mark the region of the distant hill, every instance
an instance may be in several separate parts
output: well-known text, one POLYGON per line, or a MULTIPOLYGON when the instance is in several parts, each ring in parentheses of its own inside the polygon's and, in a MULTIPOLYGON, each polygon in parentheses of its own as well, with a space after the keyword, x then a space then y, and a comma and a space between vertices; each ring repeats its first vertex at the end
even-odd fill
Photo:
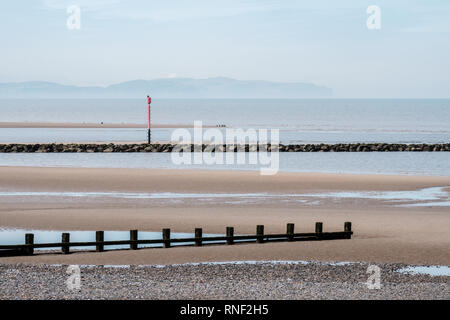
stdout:
POLYGON ((84 87, 37 81, 16 83, 0 83, 0 98, 140 98, 149 93, 152 97, 165 98, 327 98, 332 96, 332 89, 308 83, 283 83, 264 81, 243 81, 221 77, 203 79, 179 78, 170 78, 150 80, 137 80, 124 82, 104 87, 84 87))

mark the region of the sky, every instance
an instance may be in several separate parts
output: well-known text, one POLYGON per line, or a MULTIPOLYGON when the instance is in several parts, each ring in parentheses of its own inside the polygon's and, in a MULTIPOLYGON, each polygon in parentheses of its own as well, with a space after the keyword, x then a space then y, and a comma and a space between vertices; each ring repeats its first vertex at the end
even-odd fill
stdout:
POLYGON ((331 87, 336 98, 450 98, 450 0, 339 0, 296 1, 292 0, 165 0, 16 0, 0 2, 0 82, 47 81, 80 86, 90 85, 103 86, 130 80, 175 77, 204 78, 221 76, 244 80, 266 80, 280 82, 306 82, 331 87), (367 12, 367 8, 375 4, 380 10, 380 29, 369 29, 366 22, 372 14, 367 12), (66 23, 72 16, 66 9, 73 4, 80 8, 80 29, 69 29, 66 23))

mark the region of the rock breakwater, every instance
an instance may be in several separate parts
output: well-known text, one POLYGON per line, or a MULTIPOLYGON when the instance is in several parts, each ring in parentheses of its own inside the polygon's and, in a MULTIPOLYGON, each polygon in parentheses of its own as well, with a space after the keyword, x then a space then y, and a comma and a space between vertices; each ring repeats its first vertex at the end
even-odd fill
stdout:
MULTIPOLYGON (((200 149, 200 145, 155 144, 140 144, 136 143, 130 144, 68 144, 49 143, 45 144, 0 144, 0 152, 5 153, 16 153, 20 152, 25 153, 76 153, 83 152, 90 153, 133 152, 171 152, 183 149, 185 151, 200 151, 200 149)), ((378 143, 343 143, 341 144, 284 144, 268 146, 269 151, 290 152, 435 152, 450 151, 450 143, 438 144, 400 144, 378 143)), ((201 149, 204 152, 236 152, 240 151, 249 152, 254 152, 259 151, 258 145, 216 145, 202 144, 201 149)))

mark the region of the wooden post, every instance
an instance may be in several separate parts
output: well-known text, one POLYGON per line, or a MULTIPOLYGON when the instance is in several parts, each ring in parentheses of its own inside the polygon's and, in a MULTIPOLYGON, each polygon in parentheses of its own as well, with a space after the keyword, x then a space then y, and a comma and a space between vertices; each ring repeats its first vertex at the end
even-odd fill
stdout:
POLYGON ((259 243, 263 243, 264 229, 264 225, 257 225, 256 232, 257 237, 256 242, 259 243))
MULTIPOLYGON (((29 245, 33 245, 34 243, 34 234, 25 234, 25 244, 29 245)), ((24 253, 27 255, 33 255, 34 251, 34 248, 32 247, 27 247, 24 253)))
POLYGON ((323 223, 321 222, 316 222, 315 226, 315 230, 317 238, 321 239, 320 238, 322 237, 323 227, 323 223))
POLYGON ((292 223, 288 223, 287 226, 287 237, 288 241, 293 241, 294 237, 294 224, 292 223))
MULTIPOLYGON (((130 230, 130 240, 133 241, 137 241, 138 239, 138 230, 130 230)), ((137 250, 138 246, 137 243, 130 243, 130 249, 135 250, 137 250)))
POLYGON ((347 232, 351 232, 352 230, 352 223, 350 222, 345 222, 344 225, 344 231, 347 232))
POLYGON ((168 228, 166 228, 162 230, 162 236, 164 241, 163 246, 165 248, 170 248, 171 244, 170 243, 170 229, 168 228))
POLYGON ((347 239, 351 239, 351 233, 350 233, 352 230, 352 223, 350 222, 345 222, 344 225, 344 230, 345 232, 349 232, 348 236, 347 234, 347 239))
MULTIPOLYGON (((104 231, 96 231, 96 242, 103 242, 104 240, 104 231)), ((104 250, 104 245, 102 244, 97 244, 96 247, 96 251, 99 252, 103 252, 104 250)))
POLYGON ((202 246, 202 228, 195 228, 195 238, 196 238, 195 242, 195 246, 202 246))
POLYGON ((234 238, 233 240, 234 234, 234 227, 226 227, 226 235, 227 237, 231 237, 231 238, 226 240, 227 245, 232 245, 234 242, 234 238))
POLYGON ((62 243, 63 243, 62 247, 62 251, 64 254, 68 254, 70 250, 70 246, 68 245, 64 245, 65 243, 69 244, 70 240, 70 233, 62 233, 62 243))

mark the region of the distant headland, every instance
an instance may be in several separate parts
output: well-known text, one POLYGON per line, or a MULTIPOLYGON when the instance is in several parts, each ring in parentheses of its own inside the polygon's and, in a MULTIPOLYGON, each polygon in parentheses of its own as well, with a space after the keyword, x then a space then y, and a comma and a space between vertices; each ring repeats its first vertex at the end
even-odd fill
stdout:
POLYGON ((202 79, 182 78, 166 78, 150 80, 134 80, 110 85, 105 87, 95 86, 82 86, 66 85, 50 82, 38 81, 7 83, 0 83, 0 98, 140 98, 149 93, 154 97, 163 98, 209 98, 213 99, 234 98, 238 99, 247 98, 329 98, 333 96, 330 88, 309 83, 288 83, 265 81, 245 81, 222 77, 202 79))

